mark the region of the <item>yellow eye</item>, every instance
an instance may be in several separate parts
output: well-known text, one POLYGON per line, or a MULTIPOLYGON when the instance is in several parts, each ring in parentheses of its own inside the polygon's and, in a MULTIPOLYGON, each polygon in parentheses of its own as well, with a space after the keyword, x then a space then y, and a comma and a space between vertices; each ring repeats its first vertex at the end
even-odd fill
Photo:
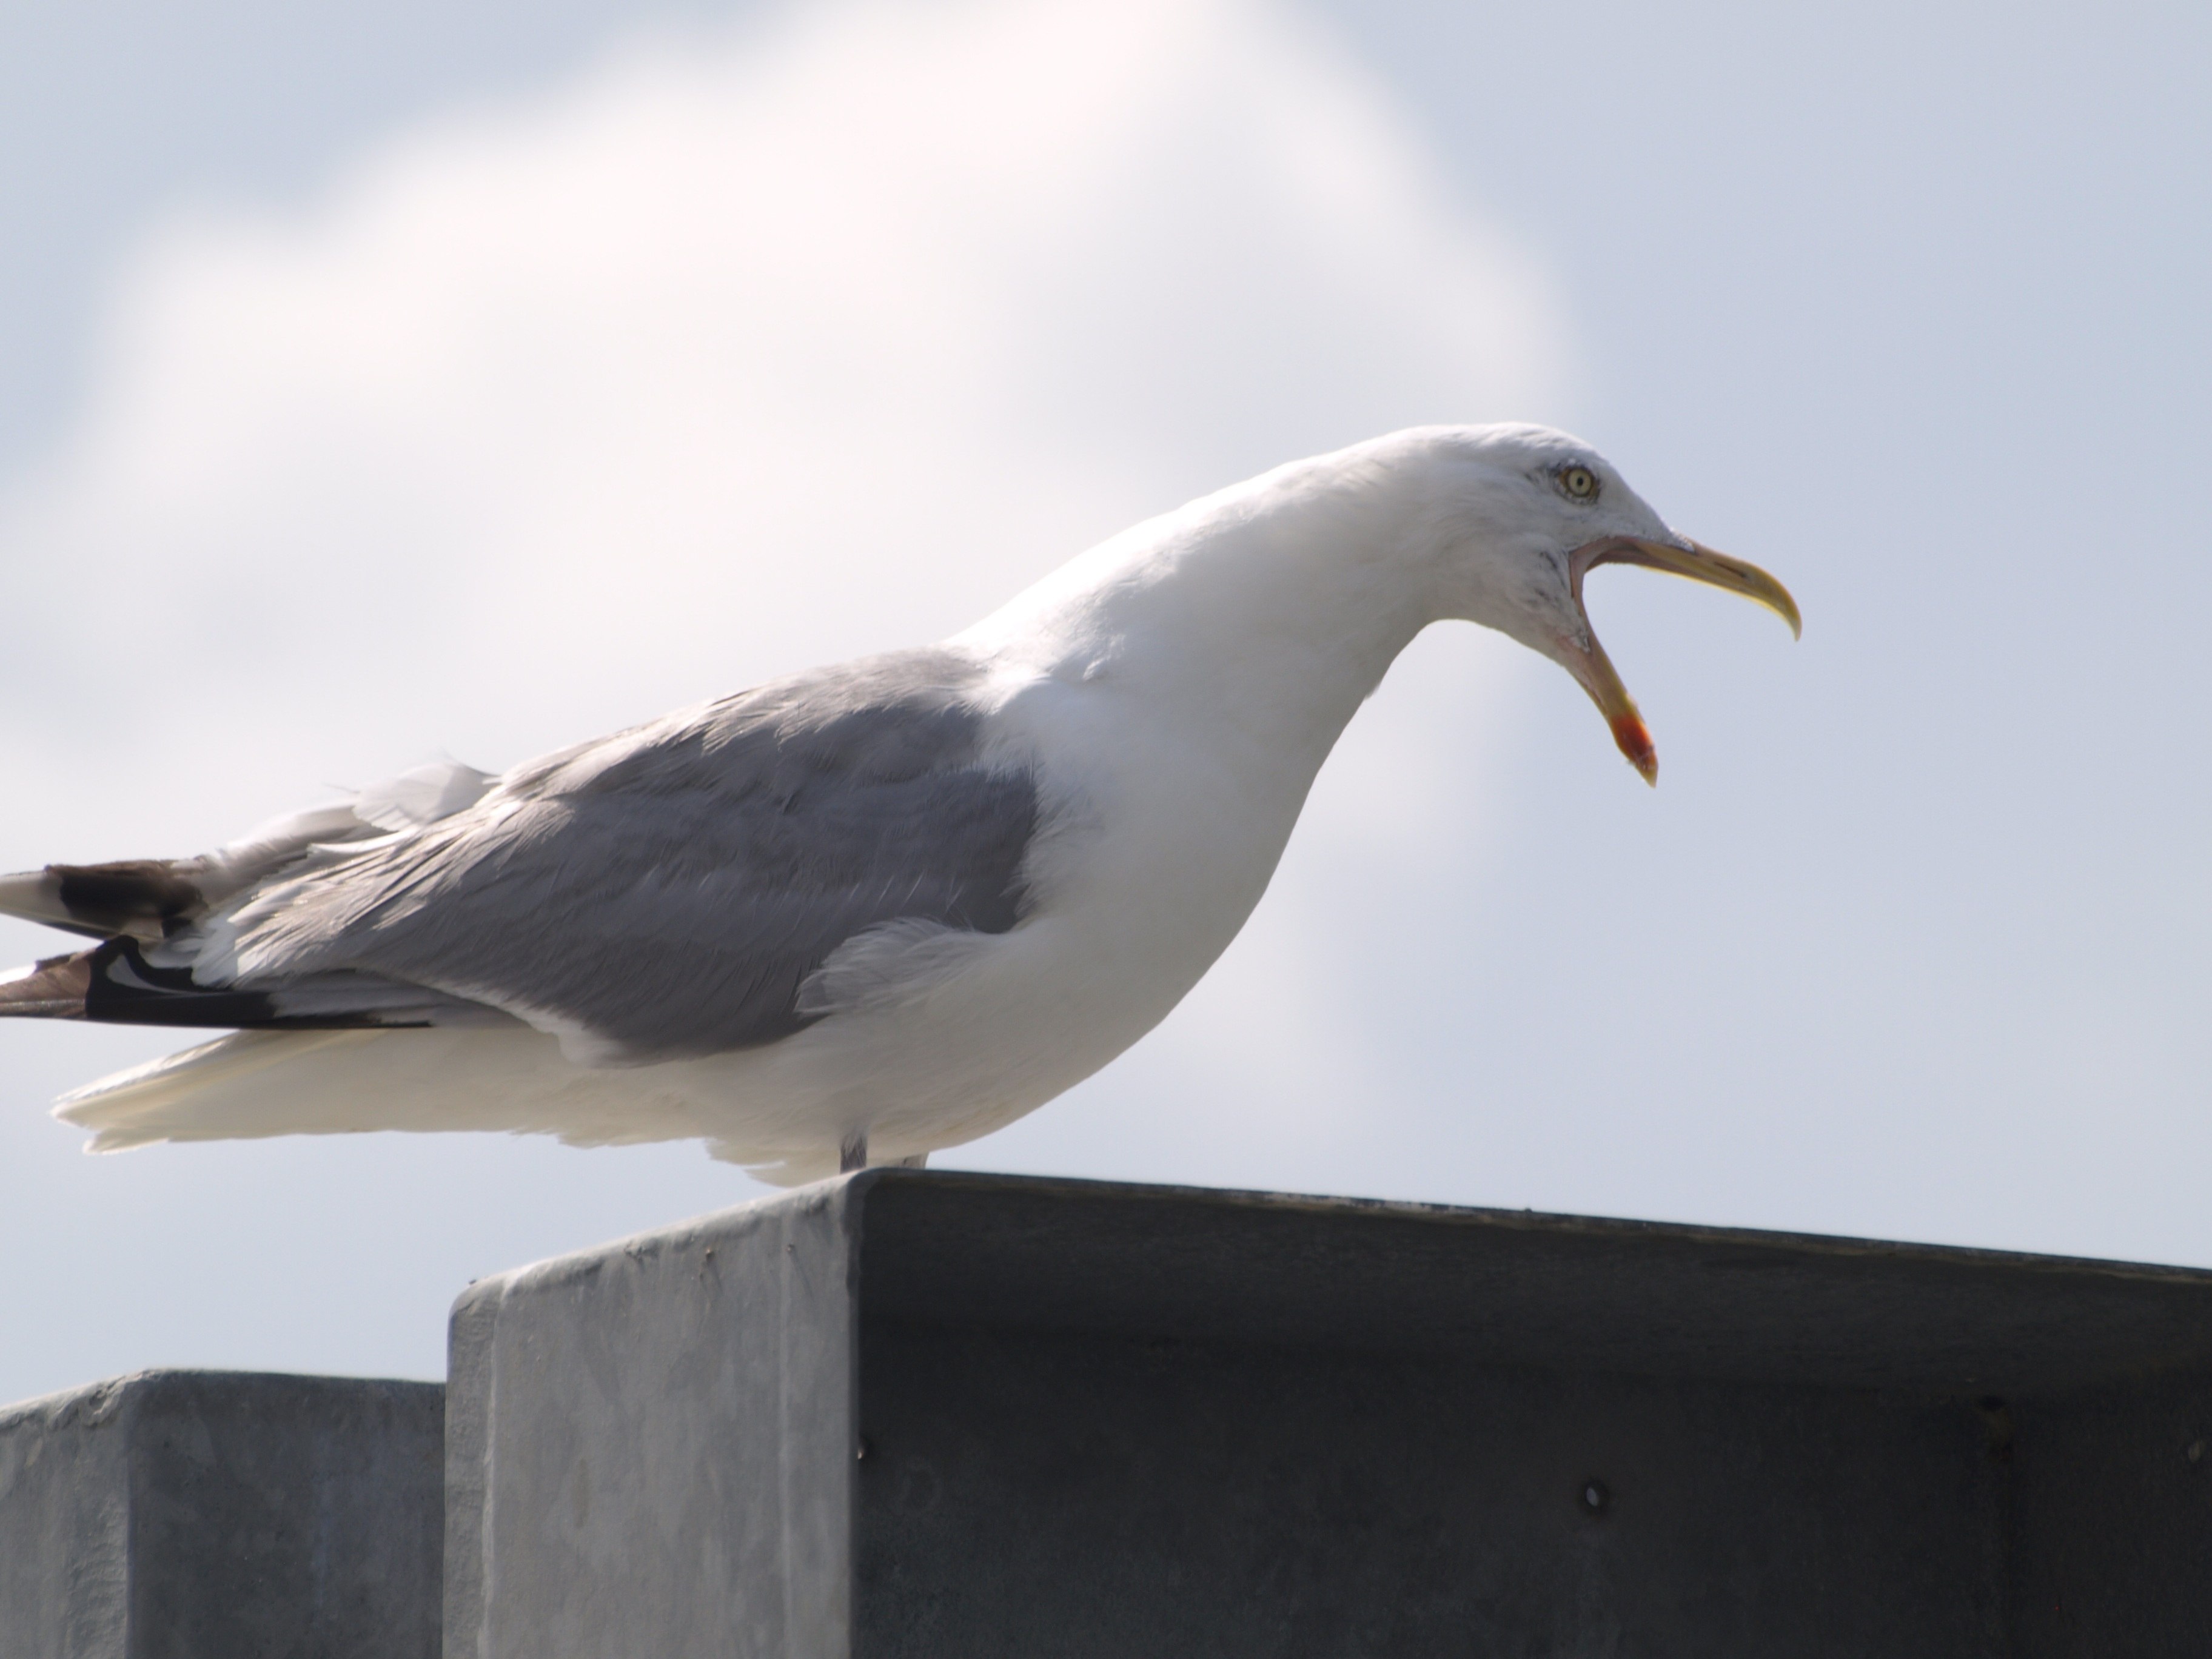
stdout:
POLYGON ((1580 465, 1570 465, 1561 471, 1559 476, 1560 486, 1570 497, 1580 501, 1587 501, 1595 497, 1598 489, 1597 479, 1589 468, 1580 465))

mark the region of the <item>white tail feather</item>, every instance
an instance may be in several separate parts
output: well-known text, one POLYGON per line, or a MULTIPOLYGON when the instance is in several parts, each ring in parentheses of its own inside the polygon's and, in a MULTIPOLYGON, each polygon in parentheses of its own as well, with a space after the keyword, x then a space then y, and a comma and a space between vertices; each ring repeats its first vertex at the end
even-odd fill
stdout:
POLYGON ((451 1028, 239 1032, 106 1078, 61 1098, 55 1115, 94 1132, 88 1151, 106 1152, 161 1142, 396 1130, 549 1132, 574 1145, 625 1144, 702 1135, 699 1100, 713 1092, 696 1066, 656 1067, 664 1087, 639 1089, 636 1072, 589 1071, 566 1063, 554 1038, 520 1026, 495 1030, 451 1028))
POLYGON ((111 1075, 62 1096, 53 1113, 63 1121, 96 1131, 86 1151, 104 1153, 168 1140, 270 1135, 294 1132, 298 1126, 288 1120, 258 1124, 258 1113, 224 1110, 226 1085, 240 1085, 264 1069, 302 1059, 315 1050, 374 1033, 358 1031, 312 1032, 240 1031, 111 1075))

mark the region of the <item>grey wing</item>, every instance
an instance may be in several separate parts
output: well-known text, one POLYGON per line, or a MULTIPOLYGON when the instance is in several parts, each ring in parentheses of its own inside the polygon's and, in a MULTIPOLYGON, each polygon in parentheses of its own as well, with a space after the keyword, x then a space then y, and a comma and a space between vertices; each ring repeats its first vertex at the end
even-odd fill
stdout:
POLYGON ((519 770, 476 808, 386 845, 355 851, 252 900, 236 914, 235 983, 267 988, 343 973, 424 987, 585 1036, 596 1056, 640 1061, 705 1054, 775 1042, 811 1022, 799 1009, 799 986, 843 941, 878 923, 914 919, 989 934, 1010 930, 1024 912, 1023 866, 1038 817, 1033 775, 989 763, 981 750, 983 716, 970 701, 980 671, 951 652, 907 652, 778 683, 519 770))

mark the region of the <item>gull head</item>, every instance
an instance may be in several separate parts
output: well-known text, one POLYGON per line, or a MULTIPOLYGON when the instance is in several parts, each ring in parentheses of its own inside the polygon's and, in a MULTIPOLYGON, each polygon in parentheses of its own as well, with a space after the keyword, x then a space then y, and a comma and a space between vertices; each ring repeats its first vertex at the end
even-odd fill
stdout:
POLYGON ((1656 784, 1656 756, 1648 729, 1591 625, 1582 593, 1588 573, 1606 563, 1638 565, 1731 591, 1773 610, 1797 633, 1802 623, 1795 601, 1778 581, 1755 565, 1726 556, 1675 532, 1590 447, 1561 432, 1530 424, 1429 429, 1419 434, 1435 492, 1430 498, 1426 540, 1432 550, 1439 613, 1496 629, 1563 665, 1597 704, 1622 752, 1647 781, 1656 784))

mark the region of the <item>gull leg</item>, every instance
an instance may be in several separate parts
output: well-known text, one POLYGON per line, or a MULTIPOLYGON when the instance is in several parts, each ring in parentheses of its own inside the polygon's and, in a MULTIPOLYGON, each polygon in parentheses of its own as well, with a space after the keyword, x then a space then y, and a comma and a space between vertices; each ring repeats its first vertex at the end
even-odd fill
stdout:
POLYGON ((890 1161, 894 1167, 921 1169, 926 1168, 928 1154, 925 1152, 890 1161))
POLYGON ((866 1168, 868 1163, 867 1136, 865 1130, 855 1130, 848 1133, 841 1143, 840 1156, 840 1174, 846 1174, 866 1168))

